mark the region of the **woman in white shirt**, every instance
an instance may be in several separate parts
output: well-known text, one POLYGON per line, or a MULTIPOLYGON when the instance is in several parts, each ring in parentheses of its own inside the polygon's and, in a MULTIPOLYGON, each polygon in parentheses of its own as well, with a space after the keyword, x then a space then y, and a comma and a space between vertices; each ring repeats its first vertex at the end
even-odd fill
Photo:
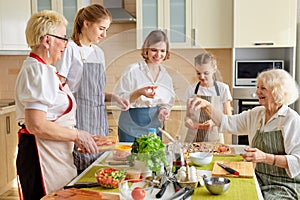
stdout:
MULTIPOLYGON (((123 142, 133 142, 136 138, 148 133, 148 128, 156 128, 161 127, 161 123, 169 118, 171 108, 174 102, 175 96, 172 79, 165 68, 161 64, 164 60, 168 59, 170 55, 168 38, 164 32, 159 30, 155 30, 150 33, 145 40, 142 49, 142 55, 144 59, 136 63, 129 65, 122 74, 115 93, 129 100, 131 104, 129 111, 122 111, 119 119, 118 130, 119 140, 123 142)), ((157 130, 158 135, 161 137, 161 133, 157 130)))
POLYGON ((263 72, 257 77, 257 88, 256 93, 261 106, 256 107, 251 110, 242 112, 243 113, 231 116, 221 115, 217 110, 213 109, 210 103, 200 98, 189 99, 189 106, 193 109, 198 109, 201 107, 211 114, 213 120, 224 132, 235 133, 248 134, 251 148, 246 148, 245 153, 241 154, 246 161, 256 163, 255 172, 264 197, 266 199, 300 199, 300 142, 299 138, 300 122, 300 115, 288 106, 296 101, 299 95, 299 89, 296 83, 289 73, 281 69, 275 69, 263 72))
POLYGON ((98 153, 97 146, 91 135, 84 131, 75 129, 75 116, 76 104, 72 94, 67 85, 60 82, 56 69, 52 64, 60 59, 68 41, 65 37, 67 21, 61 14, 53 11, 42 11, 32 15, 28 22, 26 29, 26 40, 31 49, 30 55, 25 60, 16 81, 15 94, 17 121, 22 128, 18 132, 19 138, 17 161, 17 172, 21 188, 20 198, 27 200, 38 200, 47 194, 62 188, 72 180, 76 175, 76 169, 72 154, 74 143, 80 147, 84 152, 93 153, 98 153))

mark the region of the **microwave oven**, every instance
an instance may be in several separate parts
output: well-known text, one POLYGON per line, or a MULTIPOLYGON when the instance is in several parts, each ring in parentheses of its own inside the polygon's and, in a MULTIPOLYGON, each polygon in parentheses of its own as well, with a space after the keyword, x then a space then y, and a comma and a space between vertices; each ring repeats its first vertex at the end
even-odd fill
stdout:
POLYGON ((271 69, 284 69, 284 60, 238 60, 236 61, 235 70, 235 86, 256 86, 256 79, 259 73, 271 69))

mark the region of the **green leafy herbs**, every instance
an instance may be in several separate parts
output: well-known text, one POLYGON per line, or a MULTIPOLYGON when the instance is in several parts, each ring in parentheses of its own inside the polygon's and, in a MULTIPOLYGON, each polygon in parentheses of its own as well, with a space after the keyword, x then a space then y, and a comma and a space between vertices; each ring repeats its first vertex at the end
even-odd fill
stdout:
POLYGON ((150 170, 154 171, 155 172, 159 172, 162 164, 165 165, 167 164, 166 159, 165 149, 165 145, 162 142, 158 136, 151 134, 147 135, 143 135, 139 138, 136 138, 132 146, 131 155, 126 158, 129 162, 131 166, 133 166, 135 160, 139 160, 145 162, 146 162, 146 166, 150 168, 150 170))

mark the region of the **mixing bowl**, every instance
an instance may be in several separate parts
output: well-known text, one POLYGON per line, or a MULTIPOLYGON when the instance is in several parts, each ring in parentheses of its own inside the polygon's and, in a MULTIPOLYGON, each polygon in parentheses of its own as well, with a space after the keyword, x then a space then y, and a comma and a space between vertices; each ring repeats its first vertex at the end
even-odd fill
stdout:
POLYGON ((214 155, 208 152, 193 152, 195 153, 190 153, 189 156, 192 162, 197 165, 202 166, 209 164, 212 160, 213 156, 214 155))
POLYGON ((221 194, 225 192, 229 189, 230 185, 230 180, 228 178, 222 177, 211 177, 207 178, 204 178, 205 186, 210 193, 216 195, 221 194))

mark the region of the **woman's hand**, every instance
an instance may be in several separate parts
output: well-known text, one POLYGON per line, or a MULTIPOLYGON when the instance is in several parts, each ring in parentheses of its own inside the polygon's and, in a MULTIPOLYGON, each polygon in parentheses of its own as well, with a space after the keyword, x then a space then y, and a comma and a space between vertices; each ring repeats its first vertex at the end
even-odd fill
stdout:
POLYGON ((170 113, 168 110, 169 109, 163 108, 159 110, 158 119, 161 121, 165 121, 169 119, 170 113))
POLYGON ((154 90, 158 87, 154 86, 147 86, 145 87, 140 89, 142 95, 143 95, 148 98, 154 98, 155 94, 156 96, 156 91, 154 90))
POLYGON ((267 154, 264 152, 256 148, 245 148, 246 153, 240 154, 245 160, 251 162, 256 163, 265 162, 267 157, 267 154))
POLYGON ((77 129, 78 133, 78 137, 76 138, 75 143, 81 150, 84 153, 91 153, 89 154, 99 153, 98 148, 92 136, 92 135, 85 131, 77 129))
POLYGON ((128 100, 124 98, 122 98, 118 96, 117 95, 115 100, 118 104, 122 111, 125 111, 129 109, 130 108, 130 104, 129 100, 128 100))

